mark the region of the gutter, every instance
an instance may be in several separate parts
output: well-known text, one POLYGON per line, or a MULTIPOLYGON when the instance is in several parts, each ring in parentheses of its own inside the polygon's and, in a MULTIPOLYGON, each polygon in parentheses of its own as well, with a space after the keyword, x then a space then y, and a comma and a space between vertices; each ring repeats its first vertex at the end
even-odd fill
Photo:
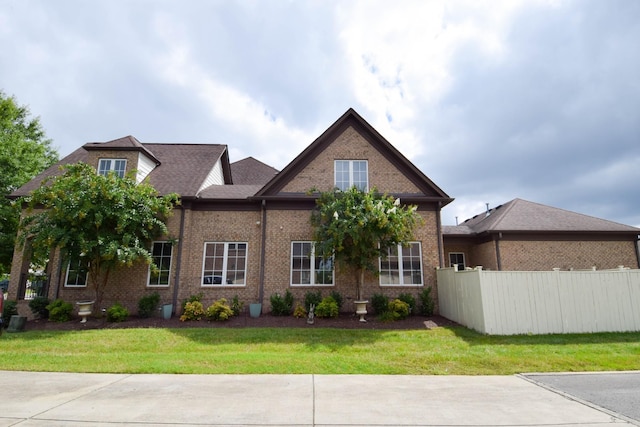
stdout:
POLYGON ((262 216, 262 227, 261 246, 260 265, 259 284, 259 288, 258 303, 262 304, 264 297, 264 287, 265 269, 266 247, 266 231, 267 221, 266 200, 263 199, 261 204, 262 216))
POLYGON ((185 207, 181 203, 181 211, 180 228, 178 240, 178 248, 176 273, 174 289, 172 301, 174 314, 177 311, 177 304, 181 273, 181 267, 183 247, 184 235, 185 213, 185 207))

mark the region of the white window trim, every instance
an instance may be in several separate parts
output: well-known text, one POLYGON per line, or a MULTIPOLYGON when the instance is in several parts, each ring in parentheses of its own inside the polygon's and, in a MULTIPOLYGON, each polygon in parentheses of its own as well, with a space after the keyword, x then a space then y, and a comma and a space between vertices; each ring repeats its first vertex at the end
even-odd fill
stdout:
POLYGON ((154 288, 166 288, 170 286, 171 282, 171 272, 173 267, 172 262, 173 264, 173 247, 169 241, 153 241, 151 245, 152 249, 152 259, 153 257, 153 248, 155 244, 169 244, 171 247, 171 254, 169 258, 170 260, 169 267, 168 284, 161 284, 151 283, 151 268, 149 265, 147 283, 147 287, 154 288))
POLYGON ((208 241, 204 243, 203 252, 203 261, 200 281, 201 287, 210 288, 233 287, 235 288, 240 287, 247 287, 247 272, 249 260, 249 247, 248 242, 244 241, 222 242, 224 241, 208 241), (244 270, 244 283, 240 284, 226 283, 214 284, 216 283, 208 284, 204 284, 204 277, 206 258, 206 248, 208 244, 224 244, 224 249, 222 273, 223 280, 227 274, 228 252, 230 244, 242 244, 246 245, 246 250, 244 270))
POLYGON ((341 191, 345 191, 349 188, 354 187, 354 173, 353 162, 364 162, 366 165, 367 174, 365 187, 363 191, 369 191, 369 173, 368 160, 362 159, 335 159, 334 162, 334 186, 338 188, 337 181, 337 162, 349 162, 349 184, 347 189, 341 189, 341 191))
POLYGON ((328 284, 319 284, 315 283, 316 272, 315 265, 315 246, 312 241, 306 241, 299 240, 291 242, 290 263, 290 287, 335 287, 335 262, 332 257, 331 257, 334 268, 332 270, 332 283, 328 284), (310 271, 311 279, 309 284, 293 283, 293 247, 295 243, 300 243, 304 244, 307 243, 311 244, 310 263, 310 271))
MULTIPOLYGON (((410 241, 409 244, 417 244, 419 249, 420 269, 420 283, 416 284, 411 283, 409 284, 403 284, 404 277, 403 273, 402 250, 406 248, 401 245, 397 245, 398 255, 398 268, 399 278, 401 283, 397 284, 384 284, 381 282, 382 278, 382 275, 379 276, 379 283, 380 287, 424 287, 424 265, 422 254, 422 246, 420 241, 410 241)), ((381 272, 382 264, 382 258, 379 258, 379 272, 381 272)))
POLYGON ((121 172, 123 173, 122 177, 124 177, 126 174, 127 163, 127 159, 121 158, 100 158, 98 162, 98 169, 97 171, 99 175, 101 175, 105 176, 110 172, 118 172, 113 168, 115 168, 115 164, 119 161, 123 161, 124 163, 124 170, 121 172), (101 166, 103 161, 110 161, 109 167, 110 168, 105 170, 105 174, 101 173, 101 166))
MULTIPOLYGON (((70 271, 71 263, 70 260, 67 264, 67 266, 64 283, 64 287, 67 288, 85 288, 87 287, 88 277, 88 272, 89 271, 85 272, 85 276, 84 285, 70 284, 68 284, 69 275, 70 271)), ((79 263, 78 261, 78 265, 79 267, 79 263)))

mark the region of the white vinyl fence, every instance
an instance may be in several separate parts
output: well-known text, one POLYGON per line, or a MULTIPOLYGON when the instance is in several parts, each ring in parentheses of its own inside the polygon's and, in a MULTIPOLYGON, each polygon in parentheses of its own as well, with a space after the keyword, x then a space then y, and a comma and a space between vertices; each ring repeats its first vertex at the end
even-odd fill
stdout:
POLYGON ((482 333, 496 335, 567 333, 640 331, 640 271, 621 268, 615 270, 561 271, 538 271, 532 272, 510 271, 485 271, 480 268, 472 270, 457 271, 453 267, 437 270, 439 308, 442 316, 482 333))

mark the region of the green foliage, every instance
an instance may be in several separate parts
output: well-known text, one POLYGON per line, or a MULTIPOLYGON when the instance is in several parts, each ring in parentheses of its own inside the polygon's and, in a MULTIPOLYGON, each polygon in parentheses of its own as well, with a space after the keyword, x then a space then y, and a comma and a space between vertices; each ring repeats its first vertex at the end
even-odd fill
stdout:
POLYGON ((420 304, 420 314, 426 316, 432 316, 434 312, 435 308, 435 303, 433 298, 431 294, 432 290, 431 285, 423 290, 419 296, 420 304))
POLYGON ((72 316, 73 309, 73 305, 61 299, 57 299, 45 307, 49 312, 49 320, 59 322, 65 322, 71 320, 72 316))
POLYGON ((330 294, 330 295, 334 300, 337 304, 338 308, 338 310, 340 310, 343 304, 343 299, 342 295, 338 292, 336 291, 332 291, 330 294))
POLYGON ((307 317, 308 313, 304 306, 300 305, 297 305, 294 310, 293 315, 294 317, 299 318, 303 318, 307 317))
POLYGON ((234 316, 239 316, 242 311, 244 307, 244 302, 240 301, 238 295, 235 295, 231 303, 231 307, 234 316))
POLYGON ((381 294, 373 294, 371 298, 371 304, 374 311, 376 315, 381 315, 388 310, 389 298, 381 294))
POLYGON ((199 294, 189 296, 187 299, 183 300, 182 305, 182 311, 184 311, 186 307, 186 304, 192 302, 202 302, 203 296, 203 294, 201 293, 197 293, 199 294))
POLYGON ((386 311, 380 316, 381 320, 388 321, 392 321, 404 319, 409 316, 409 305, 405 302, 398 299, 394 299, 389 301, 388 306, 386 311))
POLYGON ((17 305, 17 301, 11 300, 4 300, 4 306, 2 315, 3 323, 3 327, 6 328, 8 327, 12 315, 18 315, 17 305))
POLYGON ((46 297, 42 296, 38 296, 29 301, 29 306, 33 314, 37 316, 42 319, 47 319, 49 316, 49 312, 47 308, 51 301, 46 297))
POLYGON ((283 297, 278 293, 273 294, 270 298, 272 315, 277 316, 287 316, 292 314, 293 306, 294 299, 292 293, 288 289, 283 297))
POLYGON ((409 308, 409 314, 415 314, 416 312, 416 299, 412 294, 406 293, 401 293, 398 297, 398 299, 408 304, 409 308))
POLYGON ((13 203, 5 197, 24 184, 58 160, 58 154, 52 146, 52 141, 47 138, 38 118, 31 118, 28 107, 18 105, 14 97, 8 97, 0 90, 0 241, 0 273, 9 271, 19 223, 20 207, 19 203, 13 203))
POLYGON ((321 193, 316 203, 318 208, 312 213, 311 222, 314 228, 314 237, 316 254, 333 254, 336 262, 353 271, 359 279, 355 298, 361 299, 362 283, 365 271, 377 273, 378 258, 387 256, 389 249, 412 240, 413 230, 422 218, 416 213, 417 207, 402 205, 400 200, 389 196, 379 194, 375 188, 365 193, 353 187, 345 192, 337 190, 321 193))
POLYGON ((232 317, 235 314, 225 298, 221 298, 220 300, 214 302, 211 306, 207 308, 206 312, 206 316, 208 320, 213 321, 225 321, 232 317))
POLYGON ((108 322, 121 322, 126 321, 129 315, 129 311, 123 306, 119 303, 116 303, 107 309, 107 316, 106 318, 108 322))
POLYGON ((141 297, 138 303, 138 316, 144 318, 148 318, 154 313, 158 306, 160 301, 160 297, 159 293, 155 292, 154 293, 141 297))
POLYGON ((337 302, 330 296, 327 297, 323 298, 321 302, 316 306, 315 311, 316 316, 320 318, 334 318, 339 316, 339 310, 337 302))
POLYGON ((314 292, 312 291, 308 291, 305 293, 304 302, 304 307, 305 311, 309 311, 312 304, 317 307, 317 306, 322 300, 321 290, 318 290, 314 292))
POLYGON ((194 301, 192 302, 187 302, 185 305, 184 311, 180 318, 180 321, 200 321, 205 314, 205 311, 203 305, 200 301, 194 301))
POLYGON ((27 215, 23 218, 19 238, 21 245, 30 240, 34 262, 44 265, 52 248, 60 249, 64 258, 75 264, 88 265, 89 282, 94 286, 96 305, 100 306, 110 272, 115 268, 132 265, 139 261, 148 262, 153 270, 152 255, 149 250, 151 241, 159 237, 168 235, 166 223, 179 196, 172 194, 162 196, 148 183, 137 184, 133 173, 121 179, 114 174, 106 176, 98 175, 92 166, 82 163, 63 166, 63 175, 49 178, 27 198, 27 215))

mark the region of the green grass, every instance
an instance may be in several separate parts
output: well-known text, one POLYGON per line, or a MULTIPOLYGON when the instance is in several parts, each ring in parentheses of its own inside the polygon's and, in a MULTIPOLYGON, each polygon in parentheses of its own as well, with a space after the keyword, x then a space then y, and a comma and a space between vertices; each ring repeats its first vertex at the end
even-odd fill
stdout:
POLYGON ((429 330, 357 330, 286 328, 246 328, 102 329, 83 331, 30 331, 12 334, 4 333, 0 339, 0 370, 124 373, 249 374, 414 374, 503 375, 524 372, 594 371, 640 370, 640 333, 619 333, 494 337, 481 335, 461 327, 446 327, 429 330))

